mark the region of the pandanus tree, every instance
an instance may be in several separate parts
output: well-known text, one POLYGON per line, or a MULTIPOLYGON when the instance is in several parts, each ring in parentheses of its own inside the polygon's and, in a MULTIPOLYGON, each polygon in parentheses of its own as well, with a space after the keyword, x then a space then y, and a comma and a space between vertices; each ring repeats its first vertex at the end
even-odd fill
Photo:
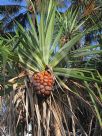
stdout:
MULTIPOLYGON (((37 22, 37 31, 30 17, 28 16, 29 21, 32 29, 26 31, 17 21, 18 29, 14 37, 10 36, 6 39, 1 37, 1 54, 5 70, 7 70, 3 80, 4 85, 4 92, 5 94, 7 89, 10 93, 8 97, 8 102, 10 106, 8 108, 8 113, 7 125, 9 122, 9 132, 10 136, 21 135, 26 135, 28 132, 35 136, 52 135, 65 136, 73 134, 74 136, 79 133, 86 136, 91 134, 94 135, 97 133, 96 128, 93 132, 91 129, 98 127, 98 135, 101 133, 102 121, 100 113, 102 111, 98 108, 102 106, 102 99, 100 90, 101 84, 102 79, 100 74, 94 69, 85 68, 84 65, 80 66, 77 66, 77 60, 74 58, 78 58, 95 53, 100 53, 102 50, 94 52, 93 48, 94 49, 99 46, 92 47, 91 46, 79 48, 72 50, 75 45, 78 44, 82 37, 90 32, 98 29, 96 24, 90 28, 84 29, 82 30, 84 31, 73 34, 71 38, 67 42, 60 46, 60 39, 62 35, 64 25, 60 27, 56 34, 55 30, 56 8, 54 1, 50 0, 45 11, 45 4, 43 1, 41 5, 40 19, 40 23, 37 22), (82 114, 85 115, 89 114, 88 121, 84 119, 81 120, 80 116, 83 117, 82 114), (84 125, 88 123, 93 125, 90 126, 84 125), (5 50, 3 49, 3 45, 5 45, 5 50), (16 73, 20 73, 18 77, 16 73), (93 92, 96 88, 97 92, 93 92), (5 59, 5 54, 7 54, 5 59)), ((83 23, 77 26, 83 26, 84 22, 83 23)))

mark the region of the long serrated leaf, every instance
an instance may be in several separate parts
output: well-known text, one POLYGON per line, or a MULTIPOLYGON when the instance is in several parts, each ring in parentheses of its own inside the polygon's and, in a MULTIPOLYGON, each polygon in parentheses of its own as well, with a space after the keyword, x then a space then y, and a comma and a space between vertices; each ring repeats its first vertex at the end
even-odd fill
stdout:
POLYGON ((81 74, 83 74, 82 70, 81 72, 79 68, 79 71, 78 69, 74 69, 68 68, 70 69, 66 68, 54 68, 54 72, 56 75, 68 77, 68 78, 71 77, 85 81, 86 80, 87 81, 91 81, 96 82, 102 84, 100 80, 94 79, 92 77, 88 76, 84 76, 81 74))
POLYGON ((45 43, 45 39, 44 26, 44 14, 45 13, 41 12, 41 18, 39 28, 38 26, 39 32, 39 40, 40 44, 39 46, 42 56, 42 58, 45 62, 45 53, 44 49, 45 43))
POLYGON ((52 15, 48 26, 47 29, 45 40, 44 52, 46 52, 45 59, 47 66, 48 64, 49 58, 50 48, 52 40, 53 32, 54 28, 54 24, 55 12, 55 8, 52 13, 52 15))
POLYGON ((31 60, 29 61, 25 60, 20 53, 19 55, 18 53, 20 63, 23 65, 24 65, 25 69, 27 68, 33 70, 35 72, 39 71, 38 66, 36 68, 35 63, 35 62, 31 60), (33 65, 33 66, 32 67, 32 65, 33 65))
POLYGON ((89 51, 83 52, 76 54, 73 55, 73 57, 78 57, 90 55, 95 55, 93 54, 97 55, 95 54, 101 54, 102 52, 102 50, 92 50, 94 51, 89 51))
POLYGON ((50 55, 51 55, 55 49, 60 39, 62 32, 62 27, 59 32, 55 38, 55 39, 52 45, 51 44, 50 55))
POLYGON ((73 46, 73 44, 74 46, 76 42, 77 43, 83 35, 81 32, 80 34, 79 34, 66 43, 55 55, 51 62, 49 63, 51 67, 55 67, 68 53, 73 46))
POLYGON ((20 49, 19 52, 25 59, 24 59, 26 63, 26 64, 31 61, 31 63, 32 61, 34 65, 32 65, 32 67, 35 66, 39 67, 41 70, 43 67, 43 65, 41 60, 37 54, 35 52, 33 55, 31 51, 26 52, 25 53, 23 49, 20 49))
POLYGON ((37 33, 34 25, 29 15, 28 14, 28 19, 30 23, 31 27, 31 28, 33 32, 34 37, 38 45, 39 43, 37 33))

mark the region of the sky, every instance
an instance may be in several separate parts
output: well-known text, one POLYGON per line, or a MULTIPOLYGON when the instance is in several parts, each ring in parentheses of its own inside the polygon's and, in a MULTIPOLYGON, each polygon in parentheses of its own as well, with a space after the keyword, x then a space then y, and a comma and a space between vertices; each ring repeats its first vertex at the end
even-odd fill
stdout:
POLYGON ((58 10, 58 11, 63 13, 67 11, 67 10, 71 5, 71 1, 69 0, 63 0, 62 5, 65 5, 56 9, 58 10))
POLYGON ((27 4, 26 0, 16 1, 18 0, 0 0, 0 6, 4 6, 5 4, 5 6, 16 5, 27 6, 27 4))

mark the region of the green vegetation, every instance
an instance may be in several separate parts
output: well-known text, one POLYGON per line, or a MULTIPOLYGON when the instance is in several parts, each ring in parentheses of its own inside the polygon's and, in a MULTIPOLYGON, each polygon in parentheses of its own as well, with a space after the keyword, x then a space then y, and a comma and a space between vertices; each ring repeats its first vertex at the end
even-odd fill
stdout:
POLYGON ((31 28, 30 30, 25 30, 22 25, 17 22, 18 28, 15 34, 12 35, 8 33, 4 36, 0 36, 0 96, 0 134, 8 134, 11 136, 26 136, 26 134, 31 133, 32 136, 77 136, 101 136, 102 130, 102 73, 100 65, 102 65, 102 60, 101 62, 102 54, 102 38, 101 33, 102 21, 97 18, 101 16, 99 15, 96 19, 95 16, 98 13, 97 9, 101 9, 96 1, 96 12, 91 11, 86 16, 87 5, 76 6, 74 5, 71 6, 66 13, 59 13, 56 9, 57 3, 51 0, 46 4, 40 3, 40 9, 39 13, 41 18, 39 23, 35 17, 36 26, 35 28, 34 21, 28 14, 28 18, 31 28), (91 45, 90 41, 94 39, 94 37, 98 40, 97 45, 91 45), (84 44, 82 39, 90 36, 94 36, 90 40, 84 40, 84 44))

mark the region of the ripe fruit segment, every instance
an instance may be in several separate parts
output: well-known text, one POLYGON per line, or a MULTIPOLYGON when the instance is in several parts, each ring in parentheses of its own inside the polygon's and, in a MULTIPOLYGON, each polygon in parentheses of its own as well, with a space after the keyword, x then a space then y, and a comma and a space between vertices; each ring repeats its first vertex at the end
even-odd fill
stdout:
POLYGON ((45 71, 37 73, 36 74, 32 76, 32 81, 34 88, 34 92, 35 90, 37 94, 40 95, 45 96, 49 96, 50 95, 53 88, 54 82, 54 76, 50 73, 48 71, 45 71))

